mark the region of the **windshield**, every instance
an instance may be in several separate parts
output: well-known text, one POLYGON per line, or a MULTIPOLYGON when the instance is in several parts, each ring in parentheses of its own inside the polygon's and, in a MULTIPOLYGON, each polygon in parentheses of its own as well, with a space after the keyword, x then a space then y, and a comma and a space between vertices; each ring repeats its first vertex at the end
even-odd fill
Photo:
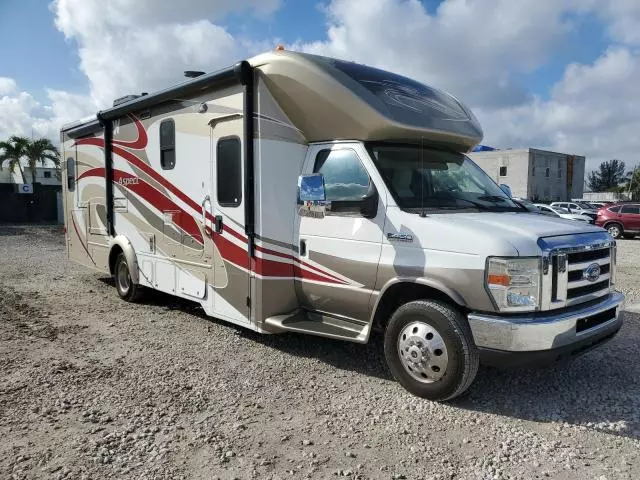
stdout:
POLYGON ((368 148, 376 166, 380 172, 400 208, 418 213, 427 210, 475 209, 497 211, 526 211, 513 202, 491 178, 465 155, 455 152, 417 146, 382 143, 370 143, 368 148))
POLYGON ((593 209, 593 206, 585 202, 577 202, 580 207, 584 209, 593 209))

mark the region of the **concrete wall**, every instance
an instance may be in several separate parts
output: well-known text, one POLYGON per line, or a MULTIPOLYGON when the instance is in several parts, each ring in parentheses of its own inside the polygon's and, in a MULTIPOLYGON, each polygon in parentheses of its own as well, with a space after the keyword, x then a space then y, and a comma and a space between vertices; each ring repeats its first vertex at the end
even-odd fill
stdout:
POLYGON ((584 183, 585 157, 535 149, 518 149, 516 150, 500 150, 485 152, 472 152, 467 154, 498 183, 504 183, 510 186, 514 197, 520 197, 545 201, 552 201, 567 200, 582 196, 584 183), (568 172, 572 164, 572 173, 568 172), (570 175, 571 179, 566 178, 570 175))
POLYGON ((467 155, 485 171, 496 183, 509 185, 514 197, 529 197, 528 189, 530 172, 529 151, 528 149, 520 149, 516 150, 501 150, 481 152, 472 152, 467 155), (506 167, 506 175, 500 176, 501 167, 506 167))
MULTIPOLYGON (((40 167, 36 167, 36 177, 35 182, 44 185, 61 185, 61 181, 56 176, 56 172, 55 168, 40 167)), ((15 170, 14 174, 10 173, 6 165, 1 172, 0 170, 0 183, 31 183, 32 179, 31 172, 28 168, 24 167, 24 181, 21 181, 18 170, 15 170)))

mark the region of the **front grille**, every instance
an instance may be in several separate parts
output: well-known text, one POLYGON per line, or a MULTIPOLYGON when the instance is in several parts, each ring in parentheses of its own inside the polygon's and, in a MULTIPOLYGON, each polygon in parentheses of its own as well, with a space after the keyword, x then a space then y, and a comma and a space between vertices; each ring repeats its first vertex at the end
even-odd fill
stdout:
MULTIPOLYGON (((582 280, 584 277, 584 270, 573 270, 568 273, 568 281, 573 282, 582 280)), ((600 265, 600 275, 608 274, 610 270, 610 264, 600 265)))
POLYGON ((581 287, 569 288, 567 292, 567 298, 572 299, 584 296, 592 293, 601 291, 609 288, 609 280, 607 280, 600 282, 587 285, 581 287))
POLYGON ((578 303, 582 300, 587 300, 600 294, 608 293, 610 285, 610 264, 611 248, 607 246, 608 247, 567 253, 567 284, 566 299, 568 303, 578 303), (599 268, 599 275, 595 278, 589 279, 586 273, 589 268, 596 263, 599 268))
POLYGON ((580 263, 590 261, 594 261, 599 259, 608 258, 610 254, 609 247, 604 249, 592 250, 586 251, 582 251, 568 254, 568 262, 571 264, 580 263))
POLYGON ((544 253, 543 262, 542 296, 541 308, 545 310, 563 308, 598 299, 611 291, 612 279, 615 272, 612 262, 616 262, 612 256, 615 252, 615 244, 606 232, 567 236, 549 237, 540 239, 539 243, 544 253))

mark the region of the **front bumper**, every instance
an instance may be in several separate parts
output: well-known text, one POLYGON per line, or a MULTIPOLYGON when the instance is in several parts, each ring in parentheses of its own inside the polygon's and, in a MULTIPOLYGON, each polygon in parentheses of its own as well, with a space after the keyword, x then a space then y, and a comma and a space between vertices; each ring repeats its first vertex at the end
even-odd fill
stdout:
POLYGON ((476 345, 480 351, 482 363, 501 366, 548 363, 574 356, 598 345, 613 337, 622 326, 622 320, 620 313, 624 303, 624 296, 618 292, 613 292, 597 302, 556 311, 514 316, 498 316, 470 313, 468 319, 476 345))

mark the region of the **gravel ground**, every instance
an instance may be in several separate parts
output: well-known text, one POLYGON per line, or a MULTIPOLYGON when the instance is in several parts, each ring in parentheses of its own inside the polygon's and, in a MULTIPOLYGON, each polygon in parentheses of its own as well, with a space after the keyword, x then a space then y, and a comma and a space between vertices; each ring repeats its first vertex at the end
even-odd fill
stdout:
MULTIPOLYGON (((379 338, 368 345, 357 345, 304 336, 261 336, 205 317, 195 305, 160 294, 151 294, 143 304, 133 305, 120 301, 109 279, 67 262, 60 230, 0 226, 0 478, 185 478, 222 479, 354 478, 411 479, 594 478, 599 479, 640 478, 640 313, 625 313, 626 324, 615 340, 567 365, 550 368, 504 371, 482 368, 468 396, 449 404, 437 404, 411 396, 392 380, 386 368, 379 338)), ((627 293, 629 304, 640 302, 640 240, 619 241, 619 288, 627 293)))

